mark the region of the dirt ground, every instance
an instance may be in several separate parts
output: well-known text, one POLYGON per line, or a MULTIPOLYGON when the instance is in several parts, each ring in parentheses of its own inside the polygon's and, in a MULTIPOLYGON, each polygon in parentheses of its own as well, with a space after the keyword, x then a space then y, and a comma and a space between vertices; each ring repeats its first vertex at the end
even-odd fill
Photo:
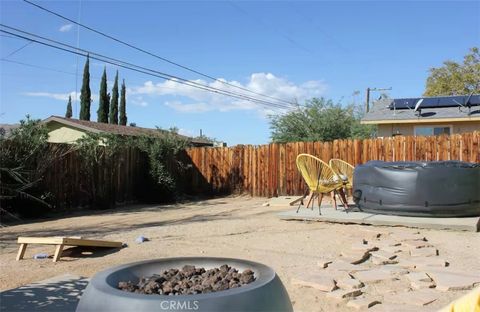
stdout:
MULTIPOLYGON (((344 250, 348 250, 353 243, 359 243, 363 237, 368 237, 376 233, 412 233, 420 231, 439 251, 441 256, 448 261, 453 268, 469 272, 480 271, 480 234, 470 232, 453 232, 434 230, 421 230, 399 227, 381 227, 296 221, 282 221, 274 214, 291 208, 285 207, 266 207, 261 205, 268 199, 241 196, 162 206, 132 206, 119 209, 73 216, 63 218, 1 228, 0 257, 0 289, 5 290, 29 283, 68 273, 89 277, 99 271, 112 266, 145 259, 182 256, 213 256, 243 258, 264 263, 270 266, 277 272, 287 289, 295 311, 349 311, 345 301, 336 301, 326 298, 323 292, 311 288, 292 286, 291 279, 301 273, 317 269, 317 259, 337 256, 344 250), (53 254, 54 246, 28 246, 24 260, 17 262, 15 258, 17 250, 16 240, 17 236, 76 236, 121 241, 128 244, 127 248, 107 253, 99 251, 89 255, 68 255, 68 249, 60 262, 54 263, 50 260, 32 260, 34 254, 42 252, 53 254), (151 240, 140 245, 134 241, 141 234, 151 240)), ((406 291, 410 285, 400 280, 376 285, 371 290, 379 296, 387 292, 406 291)), ((424 308, 417 308, 416 311, 437 309, 465 293, 465 291, 443 293, 440 299, 424 308)))

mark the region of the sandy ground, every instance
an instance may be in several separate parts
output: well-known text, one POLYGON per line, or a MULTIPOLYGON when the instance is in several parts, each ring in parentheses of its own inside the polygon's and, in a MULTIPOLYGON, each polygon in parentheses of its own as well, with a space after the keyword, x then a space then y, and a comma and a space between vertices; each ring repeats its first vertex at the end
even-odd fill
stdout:
MULTIPOLYGON (((385 227, 333 224, 317 222, 283 221, 277 218, 275 214, 290 208, 286 207, 265 207, 261 205, 268 199, 241 196, 221 198, 175 205, 153 206, 131 206, 126 208, 63 218, 1 228, 0 289, 4 290, 66 273, 75 274, 88 277, 103 269, 116 265, 146 259, 180 256, 214 256, 244 258, 264 263, 274 268, 286 286, 296 311, 349 311, 345 301, 336 302, 325 297, 325 293, 311 288, 292 286, 290 280, 298 274, 316 269, 316 260, 326 257, 334 257, 364 237, 368 237, 375 233, 413 233, 419 230, 399 227, 385 227), (127 242, 128 247, 114 252, 95 252, 90 255, 64 256, 60 262, 54 263, 50 260, 35 260, 31 257, 36 253, 43 252, 53 254, 54 246, 28 246, 24 260, 17 262, 15 258, 17 250, 16 236, 63 236, 79 236, 127 242), (141 234, 151 241, 136 245, 135 240, 141 234)), ((469 272, 480 271, 480 237, 479 233, 430 230, 420 230, 438 249, 441 256, 449 261, 452 267, 469 272)), ((370 288, 370 292, 380 296, 387 292, 408 290, 409 284, 405 281, 380 283, 370 288)), ((466 292, 446 292, 440 299, 425 308, 417 308, 416 311, 438 309, 466 292)))

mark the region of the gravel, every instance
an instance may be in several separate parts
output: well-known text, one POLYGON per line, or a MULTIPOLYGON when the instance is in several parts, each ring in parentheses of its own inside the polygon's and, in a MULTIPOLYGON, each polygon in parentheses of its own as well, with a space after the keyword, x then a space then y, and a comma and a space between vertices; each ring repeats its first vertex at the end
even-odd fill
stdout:
POLYGON ((209 293, 241 287, 255 281, 254 271, 247 269, 241 272, 234 268, 225 264, 219 267, 207 270, 203 268, 197 268, 192 265, 186 265, 181 269, 169 269, 160 274, 141 278, 137 284, 130 281, 122 281, 118 283, 118 289, 142 294, 173 295, 183 295, 209 293))

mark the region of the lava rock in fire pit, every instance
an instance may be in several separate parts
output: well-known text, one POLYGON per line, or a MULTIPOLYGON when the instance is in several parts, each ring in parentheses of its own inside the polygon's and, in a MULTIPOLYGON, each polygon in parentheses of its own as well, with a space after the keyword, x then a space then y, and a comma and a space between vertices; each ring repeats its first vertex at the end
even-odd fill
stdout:
POLYGON ((209 293, 240 287, 255 281, 254 271, 247 269, 240 273, 237 269, 225 264, 219 267, 207 270, 190 265, 186 265, 181 269, 169 269, 160 274, 141 278, 137 284, 130 281, 122 281, 118 283, 118 289, 125 291, 143 294, 174 295, 183 295, 209 293))

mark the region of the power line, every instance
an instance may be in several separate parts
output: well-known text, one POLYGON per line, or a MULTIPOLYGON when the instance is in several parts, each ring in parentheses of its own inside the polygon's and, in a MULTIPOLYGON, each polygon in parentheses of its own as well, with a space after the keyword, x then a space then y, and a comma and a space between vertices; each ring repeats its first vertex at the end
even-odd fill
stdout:
POLYGON ((260 104, 267 106, 285 109, 293 108, 282 104, 269 102, 267 101, 255 98, 242 94, 238 94, 230 91, 219 89, 209 86, 204 85, 182 78, 167 74, 161 72, 137 65, 116 59, 87 50, 76 48, 70 45, 37 35, 12 27, 0 23, 0 26, 25 34, 31 37, 38 38, 53 43, 51 44, 24 36, 19 34, 4 30, 0 30, 2 32, 27 40, 31 41, 53 48, 83 56, 90 56, 90 58, 94 59, 114 65, 134 71, 157 77, 203 90, 219 94, 260 104), (57 46, 59 45, 64 47, 57 46))
POLYGON ((192 68, 185 66, 154 53, 138 47, 134 45, 95 29, 73 20, 65 16, 44 7, 32 2, 28 0, 23 0, 23 1, 44 11, 63 19, 95 33, 136 50, 161 60, 170 64, 181 68, 196 74, 223 84, 264 97, 272 99, 289 105, 293 105, 295 103, 281 99, 254 91, 247 88, 241 87, 216 78, 211 75, 206 74, 192 68))
MULTIPOLYGON (((37 65, 13 60, 2 58, 0 61, 5 62, 11 63, 28 67, 30 67, 45 70, 75 76, 75 75, 82 76, 80 75, 75 73, 61 70, 53 68, 41 66, 37 65)), ((89 77, 94 80, 100 80, 100 78, 92 75, 89 77)), ((19 39, 24 39, 22 38, 16 38, 19 39)))
POLYGON ((32 43, 32 41, 30 41, 28 42, 19 48, 13 51, 6 56, 2 58, 4 59, 7 59, 13 55, 20 51, 32 43))
MULTIPOLYGON (((244 99, 264 105, 269 106, 275 106, 281 108, 288 109, 292 107, 283 104, 270 102, 248 96, 248 95, 236 93, 231 91, 220 89, 206 85, 201 84, 187 79, 172 75, 148 68, 120 60, 87 50, 78 48, 64 43, 41 36, 9 26, 0 23, 0 26, 22 33, 35 38, 39 38, 46 41, 69 48, 72 50, 60 49, 68 52, 72 52, 71 50, 84 52, 77 55, 89 56, 96 55, 97 58, 92 57, 92 58, 125 68, 130 69, 133 67, 141 70, 141 72, 146 73, 145 71, 155 73, 157 77, 164 79, 198 88, 207 91, 238 98, 244 99)), ((44 43, 36 40, 13 33, 2 31, 24 39, 40 43, 45 45, 44 43)), ((48 45, 52 47, 57 48, 56 46, 48 45)))

